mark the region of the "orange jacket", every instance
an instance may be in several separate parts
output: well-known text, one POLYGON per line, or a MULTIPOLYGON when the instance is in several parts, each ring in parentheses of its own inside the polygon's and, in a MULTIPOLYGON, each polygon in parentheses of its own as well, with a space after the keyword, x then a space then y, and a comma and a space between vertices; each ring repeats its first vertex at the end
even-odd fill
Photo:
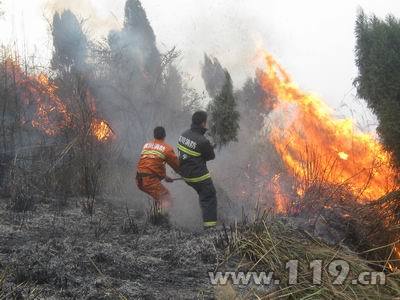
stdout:
POLYGON ((166 177, 166 170, 165 166, 166 162, 175 172, 178 172, 179 166, 179 161, 173 149, 170 145, 166 143, 162 140, 154 140, 149 142, 144 145, 142 150, 140 159, 138 163, 137 168, 138 173, 156 174, 161 177, 166 177))

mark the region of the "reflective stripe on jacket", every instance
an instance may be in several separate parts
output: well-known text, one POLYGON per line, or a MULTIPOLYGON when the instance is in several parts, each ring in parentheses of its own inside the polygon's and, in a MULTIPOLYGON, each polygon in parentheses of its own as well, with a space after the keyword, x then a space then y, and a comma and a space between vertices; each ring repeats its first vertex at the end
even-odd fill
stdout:
POLYGON ((206 162, 215 158, 214 150, 209 140, 208 141, 204 135, 207 129, 192 125, 191 129, 184 132, 179 138, 177 147, 178 149, 179 159, 180 165, 179 172, 186 182, 191 183, 196 183, 211 178, 211 176, 207 168, 206 162))
POLYGON ((166 175, 166 171, 165 164, 167 163, 175 172, 179 172, 179 161, 173 149, 170 145, 166 143, 162 140, 154 140, 149 142, 144 145, 142 150, 140 159, 137 166, 137 172, 145 174, 154 174, 163 179, 166 175))

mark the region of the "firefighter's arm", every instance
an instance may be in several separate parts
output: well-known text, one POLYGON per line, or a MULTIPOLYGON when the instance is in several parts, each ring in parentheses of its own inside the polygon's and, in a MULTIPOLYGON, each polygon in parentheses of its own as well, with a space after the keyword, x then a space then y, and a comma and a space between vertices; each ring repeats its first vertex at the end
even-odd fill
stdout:
POLYGON ((178 173, 179 169, 179 160, 174 151, 172 148, 168 148, 165 154, 165 160, 168 165, 177 173, 178 173))
POLYGON ((201 149, 202 157, 207 161, 209 161, 214 159, 215 157, 214 147, 211 145, 210 141, 207 140, 204 144, 203 143, 201 149))

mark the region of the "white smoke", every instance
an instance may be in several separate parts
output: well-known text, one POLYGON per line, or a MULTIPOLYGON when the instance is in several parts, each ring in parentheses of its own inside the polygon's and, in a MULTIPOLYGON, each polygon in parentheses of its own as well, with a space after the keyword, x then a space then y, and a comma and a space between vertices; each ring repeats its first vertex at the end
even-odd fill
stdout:
POLYGON ((115 1, 111 7, 109 1, 72 0, 65 1, 61 0, 47 0, 43 5, 46 18, 51 19, 55 12, 61 13, 65 10, 70 10, 80 18, 84 20, 84 24, 91 36, 98 38, 106 37, 110 30, 118 30, 122 28, 123 22, 123 17, 122 19, 124 1, 115 1))

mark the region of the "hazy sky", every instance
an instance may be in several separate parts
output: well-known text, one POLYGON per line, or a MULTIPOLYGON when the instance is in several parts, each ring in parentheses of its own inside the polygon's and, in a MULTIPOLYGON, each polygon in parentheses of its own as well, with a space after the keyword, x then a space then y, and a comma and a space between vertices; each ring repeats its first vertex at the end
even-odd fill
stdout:
MULTIPOLYGON (((156 35, 161 51, 175 46, 182 51, 180 69, 193 75, 193 86, 201 88, 200 65, 204 52, 214 55, 230 70, 236 87, 240 87, 247 76, 253 75, 255 68, 261 64, 255 58, 258 49, 263 48, 273 53, 301 87, 321 95, 332 107, 337 108, 344 102, 352 104, 355 92, 352 88, 352 82, 357 73, 354 61, 354 27, 357 10, 360 6, 368 13, 374 13, 382 18, 389 12, 400 18, 400 0, 347 0, 339 1, 303 0, 168 0, 141 0, 156 35)), ((78 15, 86 19, 86 28, 98 37, 105 36, 110 28, 117 28, 122 25, 124 0, 72 0, 68 1, 30 0, 3 0, 2 8, 6 12, 0 21, 0 37, 3 42, 11 43, 17 39, 19 52, 29 55, 33 53, 43 61, 48 60, 51 52, 51 41, 49 37, 48 22, 54 9, 70 8, 78 15)))

